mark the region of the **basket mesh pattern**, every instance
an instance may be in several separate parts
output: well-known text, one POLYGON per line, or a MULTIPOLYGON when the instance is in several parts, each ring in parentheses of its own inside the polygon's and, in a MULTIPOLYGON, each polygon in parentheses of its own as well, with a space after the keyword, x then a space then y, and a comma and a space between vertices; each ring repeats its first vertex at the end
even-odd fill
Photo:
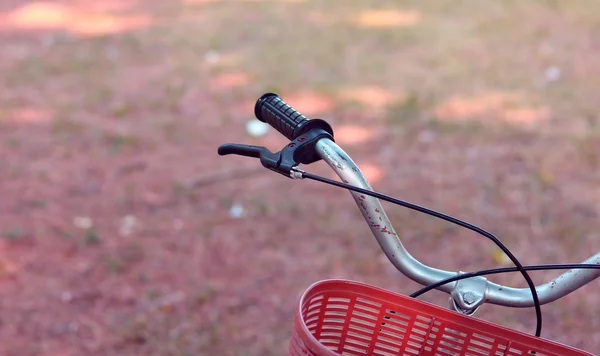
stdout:
POLYGON ((504 328, 403 296, 372 287, 352 282, 329 281, 326 290, 320 290, 317 284, 307 291, 301 300, 299 312, 296 316, 296 327, 293 332, 289 350, 290 355, 346 355, 351 356, 366 355, 389 356, 405 355, 468 356, 519 356, 534 355, 541 356, 590 355, 590 354, 504 328))

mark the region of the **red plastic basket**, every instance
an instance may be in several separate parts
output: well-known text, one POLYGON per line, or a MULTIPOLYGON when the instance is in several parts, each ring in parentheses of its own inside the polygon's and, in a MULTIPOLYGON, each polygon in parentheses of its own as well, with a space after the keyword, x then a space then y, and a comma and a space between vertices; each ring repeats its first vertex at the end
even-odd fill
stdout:
POLYGON ((389 356, 403 355, 470 356, 523 356, 527 355, 546 356, 571 356, 592 354, 560 344, 512 330, 399 294, 365 284, 344 280, 326 280, 314 284, 306 290, 300 298, 289 348, 289 355, 295 356, 318 355, 366 355, 389 356))

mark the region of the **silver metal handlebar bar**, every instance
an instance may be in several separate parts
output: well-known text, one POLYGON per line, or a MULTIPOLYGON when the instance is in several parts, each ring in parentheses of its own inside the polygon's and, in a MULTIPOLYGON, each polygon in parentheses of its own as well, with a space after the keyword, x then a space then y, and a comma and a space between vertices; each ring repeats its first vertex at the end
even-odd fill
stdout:
MULTIPOLYGON (((408 253, 394 229, 379 200, 376 198, 351 191, 353 197, 370 229, 387 257, 398 270, 411 279, 423 285, 431 284, 441 280, 455 276, 460 273, 441 270, 424 265, 408 253)), ((457 307, 464 311, 473 311, 484 302, 513 307, 530 307, 534 305, 530 289, 526 288, 512 288, 496 284, 483 277, 472 277, 461 281, 449 283, 438 288, 438 289, 451 294, 457 307)), ((349 156, 335 143, 328 139, 320 139, 316 145, 317 153, 336 173, 345 182, 361 188, 373 190, 358 167, 349 156)), ((536 287, 540 303, 545 304, 561 298, 595 279, 600 277, 600 269, 582 269, 568 271, 549 282, 536 287)), ((600 264, 600 252, 582 263, 600 264)))

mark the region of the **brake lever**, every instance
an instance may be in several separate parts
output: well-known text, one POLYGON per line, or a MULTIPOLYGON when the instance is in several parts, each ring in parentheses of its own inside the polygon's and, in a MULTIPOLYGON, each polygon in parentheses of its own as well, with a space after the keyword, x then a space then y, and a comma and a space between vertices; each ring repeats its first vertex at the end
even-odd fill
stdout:
POLYGON ((266 168, 278 171, 277 169, 280 165, 282 156, 280 152, 274 153, 265 147, 263 146, 259 146, 229 143, 221 145, 218 149, 218 154, 222 156, 232 154, 255 158, 259 158, 262 165, 266 168))
POLYGON ((263 146, 259 146, 229 143, 221 145, 218 149, 218 154, 222 156, 232 154, 255 158, 259 158, 261 163, 264 167, 281 174, 289 178, 295 179, 299 176, 292 171, 301 163, 308 164, 321 160, 315 149, 316 143, 321 139, 326 138, 333 141, 333 136, 328 132, 322 129, 315 128, 310 130, 293 140, 280 151, 275 153, 263 146))

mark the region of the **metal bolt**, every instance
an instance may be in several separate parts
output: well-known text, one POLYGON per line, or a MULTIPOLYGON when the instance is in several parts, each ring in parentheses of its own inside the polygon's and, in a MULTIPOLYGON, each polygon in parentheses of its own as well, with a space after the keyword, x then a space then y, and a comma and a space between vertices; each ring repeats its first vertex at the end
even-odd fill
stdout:
POLYGON ((470 305, 476 302, 476 296, 471 292, 465 292, 467 293, 463 294, 463 300, 466 304, 470 305))

